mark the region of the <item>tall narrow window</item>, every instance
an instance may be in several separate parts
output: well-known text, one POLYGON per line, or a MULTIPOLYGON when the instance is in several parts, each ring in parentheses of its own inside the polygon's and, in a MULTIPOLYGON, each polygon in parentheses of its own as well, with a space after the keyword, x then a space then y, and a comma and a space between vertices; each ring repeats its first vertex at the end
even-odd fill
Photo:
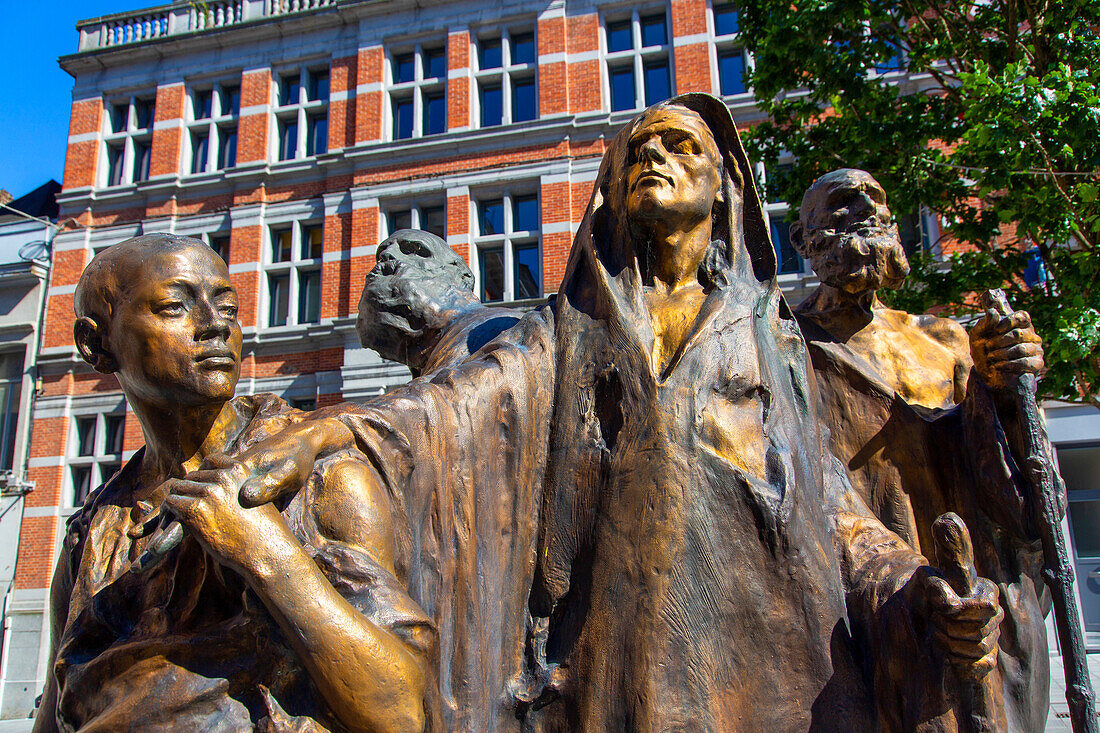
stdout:
POLYGON ((424 203, 426 204, 405 205, 398 207, 387 207, 384 219, 386 227, 385 231, 381 233, 381 238, 385 238, 402 229, 418 229, 430 232, 446 240, 446 228, 445 209, 442 203, 424 203))
POLYGON ((24 350, 0 352, 0 471, 10 471, 13 465, 15 441, 18 430, 18 420, 21 397, 24 361, 24 350))
POLYGON ((636 10, 629 18, 606 20, 604 24, 605 60, 611 111, 631 110, 654 104, 670 97, 673 93, 670 53, 671 46, 666 15, 662 12, 639 15, 636 10))
POLYGON ((717 60, 717 91, 724 96, 740 95, 749 93, 750 89, 747 79, 749 69, 748 56, 742 45, 739 35, 739 18, 736 6, 730 3, 723 3, 712 6, 712 14, 717 60))
POLYGON ((273 227, 269 230, 270 242, 270 258, 265 267, 267 278, 268 326, 274 327, 300 325, 319 322, 321 309, 321 283, 324 242, 322 225, 318 223, 298 222, 292 224, 273 227))
POLYGON ((236 165, 237 149, 237 128, 240 103, 240 86, 235 83, 217 83, 209 87, 193 89, 191 93, 191 113, 187 123, 190 135, 191 174, 231 168, 236 165))
POLYGON ((478 93, 478 119, 480 127, 489 127, 531 120, 537 118, 536 68, 534 33, 528 30, 506 30, 499 34, 477 39, 477 69, 475 73, 478 93))
POLYGON ((541 260, 539 242, 539 207, 537 194, 514 195, 506 194, 499 197, 486 197, 477 201, 477 232, 476 243, 477 269, 480 297, 485 302, 521 300, 542 297, 541 260))
POLYGON ((125 414, 120 412, 74 417, 72 424, 72 440, 67 461, 73 506, 81 506, 93 489, 107 481, 121 469, 125 430, 125 414))
POLYGON ((391 126, 392 139, 404 139, 442 133, 447 130, 446 98, 447 63, 444 46, 418 44, 413 49, 392 53, 389 64, 389 91, 391 126))
POLYGON ((191 148, 192 154, 191 173, 198 173, 205 172, 207 168, 209 152, 209 136, 207 132, 203 131, 196 131, 191 133, 191 148))
POLYGON ((321 155, 328 151, 329 128, 328 123, 328 107, 330 92, 330 74, 328 68, 305 68, 298 71, 280 76, 278 83, 278 95, 279 105, 276 112, 278 139, 277 159, 284 160, 321 155))
POLYGON ((120 101, 110 104, 105 126, 103 155, 104 159, 102 186, 115 186, 147 180, 150 174, 153 126, 155 118, 155 101, 153 97, 134 97, 126 101, 120 101))

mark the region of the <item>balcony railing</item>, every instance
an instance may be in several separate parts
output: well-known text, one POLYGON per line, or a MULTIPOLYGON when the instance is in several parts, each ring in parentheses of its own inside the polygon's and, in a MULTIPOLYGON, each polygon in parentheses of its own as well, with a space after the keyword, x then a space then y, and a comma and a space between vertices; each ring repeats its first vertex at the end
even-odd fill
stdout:
POLYGON ((215 29, 264 18, 294 14, 336 5, 338 0, 206 0, 182 1, 138 11, 120 13, 82 21, 76 25, 80 35, 79 48, 80 52, 144 42, 163 37, 215 29))

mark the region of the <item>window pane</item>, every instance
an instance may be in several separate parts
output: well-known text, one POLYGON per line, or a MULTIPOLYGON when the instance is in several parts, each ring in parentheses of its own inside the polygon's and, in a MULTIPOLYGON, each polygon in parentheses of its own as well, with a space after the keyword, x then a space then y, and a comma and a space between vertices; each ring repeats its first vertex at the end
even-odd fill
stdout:
POLYGON ((140 141, 134 143, 134 156, 133 181, 142 181, 148 179, 149 173, 151 156, 150 141, 140 141))
POLYGON ((538 221, 539 217, 537 196, 532 195, 513 198, 513 216, 512 227, 513 231, 533 231, 538 229, 538 221))
POLYGON ((198 173, 206 171, 207 167, 209 140, 207 133, 192 133, 192 156, 191 173, 198 173))
POLYGON ((304 411, 311 411, 316 409, 316 399, 308 398, 289 399, 290 406, 296 409, 304 411))
POLYGON ((422 132, 426 135, 442 133, 446 131, 446 100, 443 92, 424 94, 422 132))
POLYGON ((612 69, 610 73, 610 86, 612 111, 628 110, 635 108, 635 91, 633 66, 616 69, 612 69))
POLYGON ((502 124, 502 115, 503 95, 500 83, 489 85, 482 85, 480 96, 480 127, 488 127, 502 124))
POLYGON ((230 237, 225 235, 211 236, 209 243, 212 250, 227 263, 229 262, 229 255, 230 237))
POLYGON ((612 52, 628 50, 634 47, 631 34, 631 22, 627 20, 618 22, 610 23, 607 26, 607 35, 608 51, 612 52))
POLYGON ((268 326, 282 326, 287 324, 289 288, 289 274, 269 275, 269 309, 268 326))
POLYGON ((1071 499, 1069 503, 1069 517, 1072 538, 1077 557, 1082 558, 1100 558, 1100 501, 1073 501, 1071 492, 1071 499))
POLYGON ((512 64, 535 63, 535 49, 534 34, 530 33, 523 34, 516 34, 511 37, 512 48, 511 59, 512 64))
POLYGON ((396 83, 409 82, 415 80, 415 58, 412 53, 395 56, 393 62, 393 74, 396 83))
POLYGON ((319 323, 320 297, 320 271, 313 270, 299 273, 299 290, 298 323, 319 323))
POLYGON ((137 100, 135 103, 135 121, 137 129, 145 129, 151 127, 154 120, 154 100, 137 100))
POLYGON ((479 41, 478 52, 479 68, 483 70, 485 69, 500 68, 502 65, 502 47, 500 39, 479 41))
POLYGON ((76 428, 76 434, 77 450, 76 455, 81 456, 89 456, 93 455, 94 449, 95 425, 96 419, 92 417, 90 418, 77 418, 75 422, 76 428))
POLYGON ((309 101, 327 100, 329 96, 330 82, 330 76, 327 70, 311 71, 309 77, 310 81, 309 96, 309 101))
POLYGON ((662 14, 647 17, 641 19, 641 26, 642 46, 646 47, 663 45, 667 43, 666 17, 662 14))
POLYGON ((387 230, 389 236, 400 230, 412 228, 412 224, 411 211, 406 210, 402 211, 395 211, 387 213, 387 230))
POLYGON ((716 35, 727 35, 739 32, 738 10, 732 5, 722 5, 714 8, 715 31, 716 35))
POLYGON ((194 119, 205 119, 210 117, 212 113, 213 90, 203 90, 195 93, 194 100, 194 119))
POLYGON ((310 226, 304 228, 302 240, 302 259, 318 259, 322 257, 323 253, 323 226, 310 226))
POLYGON ((744 76, 744 57, 740 50, 721 52, 718 57, 718 67, 721 91, 722 95, 741 94, 747 92, 744 76))
POLYGON ((272 262, 279 262, 290 261, 292 257, 292 233, 290 229, 272 230, 272 262))
POLYGON ((444 49, 440 48, 425 51, 424 78, 441 78, 446 77, 447 72, 446 59, 444 49))
POLYGON ((281 107, 298 103, 299 97, 300 83, 298 74, 289 75, 282 78, 280 84, 280 94, 279 103, 281 107))
POLYGON ((503 201, 499 199, 496 200, 486 201, 479 203, 479 210, 480 234, 484 236, 504 233, 503 201))
POLYGON ((523 299, 539 297, 541 293, 540 284, 540 267, 537 245, 527 245, 514 248, 513 257, 514 270, 513 279, 515 292, 514 299, 523 299))
POLYGON ((220 111, 222 115, 234 115, 239 114, 240 106, 240 87, 226 87, 222 94, 220 111))
POLYGON ((281 122, 280 138, 279 159, 284 160, 292 159, 296 156, 298 127, 296 119, 292 119, 281 122))
POLYGON ((129 104, 116 104, 111 106, 111 131, 117 133, 122 132, 126 130, 129 111, 129 104))
POLYGON ((237 127, 224 128, 219 131, 222 137, 219 151, 219 167, 223 169, 235 166, 237 149, 237 127))
POLYGON ((413 101, 409 99, 394 101, 393 120, 394 127, 393 134, 395 139, 404 139, 411 138, 413 133, 413 116, 414 112, 413 101))
POLYGON ((421 210, 420 224, 420 228, 444 239, 446 238, 446 227, 445 210, 443 206, 426 207, 421 210))
POLYGON ((72 469, 73 495, 73 502, 74 506, 78 506, 82 505, 90 492, 91 488, 91 466, 74 466, 72 469))
POLYGON ((667 60, 649 61, 643 67, 644 71, 645 105, 651 105, 668 99, 671 95, 671 82, 667 60))
POLYGON ((532 120, 537 116, 537 102, 535 80, 531 78, 516 81, 513 86, 512 95, 512 122, 518 122, 532 120))
POLYGON ((307 149, 309 155, 319 155, 327 152, 328 124, 327 114, 310 116, 307 137, 307 149))
POLYGON ((481 288, 481 301, 487 302, 504 300, 504 272, 503 251, 502 247, 479 249, 479 264, 481 288))
POLYGON ((100 484, 105 483, 121 470, 122 464, 119 462, 111 462, 109 463, 100 464, 100 484))
POLYGON ((784 214, 774 214, 770 216, 771 222, 771 235, 778 263, 778 272, 781 274, 798 273, 802 271, 803 267, 801 258, 790 242, 789 224, 784 218, 784 214))
POLYGON ((107 149, 108 165, 108 186, 120 185, 122 182, 122 153, 123 151, 121 146, 109 146, 107 149))
POLYGON ((112 455, 122 453, 125 419, 124 415, 107 415, 104 421, 105 431, 104 454, 112 455))

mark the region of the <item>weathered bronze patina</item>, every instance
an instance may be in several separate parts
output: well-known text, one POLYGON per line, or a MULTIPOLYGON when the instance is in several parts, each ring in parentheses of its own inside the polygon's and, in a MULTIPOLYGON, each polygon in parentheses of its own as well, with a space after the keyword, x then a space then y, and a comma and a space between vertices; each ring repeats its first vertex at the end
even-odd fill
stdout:
MULTIPOLYGON (((1003 613, 997 671, 971 692, 988 696, 990 685, 1001 684, 1007 721, 993 727, 1015 731, 1043 731, 1047 721, 1049 673, 1044 617, 1051 604, 1040 575, 1042 555, 1023 473, 1020 410, 1005 384, 1018 374, 1037 374, 1043 367, 1042 347, 1026 313, 1003 315, 991 311, 968 333, 951 319, 896 311, 881 304, 875 291, 900 285, 909 269, 882 187, 864 170, 841 169, 819 178, 803 197, 799 222, 792 226, 792 241, 823 282, 796 310, 818 377, 821 410, 830 430, 830 449, 846 464, 854 487, 883 523, 923 553, 933 552, 932 521, 946 510, 960 514, 973 533, 976 572, 998 583, 1003 613)), ((903 692, 910 707, 896 706, 894 713, 924 718, 942 706, 945 727, 950 727, 950 700, 965 693, 970 681, 944 690, 929 686, 926 680, 914 680, 903 692)))
POLYGON ((224 262, 199 240, 150 234, 123 242, 96 256, 82 275, 76 294, 76 341, 81 355, 99 371, 116 374, 147 442, 116 476, 95 491, 71 519, 52 588, 53 666, 34 730, 141 731, 316 731, 333 730, 418 731, 439 726, 434 699, 435 631, 430 620, 409 597, 399 577, 407 562, 395 535, 408 523, 360 453, 334 452, 302 469, 297 494, 279 503, 244 509, 237 499, 236 484, 218 482, 226 467, 232 456, 262 442, 303 416, 273 395, 232 398, 240 367, 242 341, 235 294, 224 262), (183 526, 183 541, 138 573, 133 565, 169 526, 183 526))

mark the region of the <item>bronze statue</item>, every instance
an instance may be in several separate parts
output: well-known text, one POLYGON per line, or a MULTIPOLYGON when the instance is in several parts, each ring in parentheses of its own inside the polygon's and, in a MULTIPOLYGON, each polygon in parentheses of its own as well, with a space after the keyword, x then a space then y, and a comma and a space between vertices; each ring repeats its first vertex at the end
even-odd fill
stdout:
POLYGON ((446 726, 452 730, 614 731, 672 729, 728 731, 921 729, 928 721, 882 717, 905 681, 943 688, 946 673, 984 681, 997 656, 997 588, 973 573, 961 525, 948 518, 937 538, 957 550, 941 573, 873 516, 824 445, 806 348, 776 283, 774 256, 747 160, 726 106, 709 95, 688 94, 644 111, 610 143, 557 299, 525 316, 460 363, 448 363, 380 399, 316 411, 205 479, 240 484, 242 503, 256 506, 293 491, 316 456, 354 446, 369 457, 383 484, 399 495, 410 523, 409 591, 440 627, 440 694, 446 726), (928 664, 926 645, 950 668, 928 664))
POLYGON ((882 187, 866 171, 841 169, 820 177, 806 193, 790 238, 801 254, 811 262, 822 283, 796 310, 819 379, 822 414, 829 426, 832 452, 846 464, 856 490, 884 523, 924 554, 932 551, 931 522, 945 510, 959 513, 973 532, 976 572, 998 583, 1004 619, 1001 625, 999 665, 1008 728, 1013 731, 1042 731, 1047 723, 1049 674, 1044 616, 1050 611, 1050 599, 1040 576, 1042 556, 1023 474, 1020 414, 1005 382, 1015 374, 1038 374, 1044 365, 1042 348, 1026 312, 1002 316, 990 310, 968 334, 956 321, 929 315, 915 315, 885 307, 875 294, 878 289, 899 287, 909 269, 882 187))
POLYGON ((34 730, 419 731, 439 726, 435 697, 435 629, 398 578, 406 561, 396 540, 405 520, 369 464, 350 451, 334 452, 303 469, 298 492, 286 501, 246 509, 237 501, 236 485, 217 482, 233 455, 258 444, 303 417, 272 394, 233 398, 243 346, 235 294, 224 262, 200 240, 167 235, 148 235, 121 242, 94 257, 77 286, 75 338, 81 355, 100 372, 116 374, 146 437, 146 445, 71 518, 52 588, 53 665, 34 730), (172 527, 184 527, 182 541, 152 564, 139 566, 138 559, 172 527))

